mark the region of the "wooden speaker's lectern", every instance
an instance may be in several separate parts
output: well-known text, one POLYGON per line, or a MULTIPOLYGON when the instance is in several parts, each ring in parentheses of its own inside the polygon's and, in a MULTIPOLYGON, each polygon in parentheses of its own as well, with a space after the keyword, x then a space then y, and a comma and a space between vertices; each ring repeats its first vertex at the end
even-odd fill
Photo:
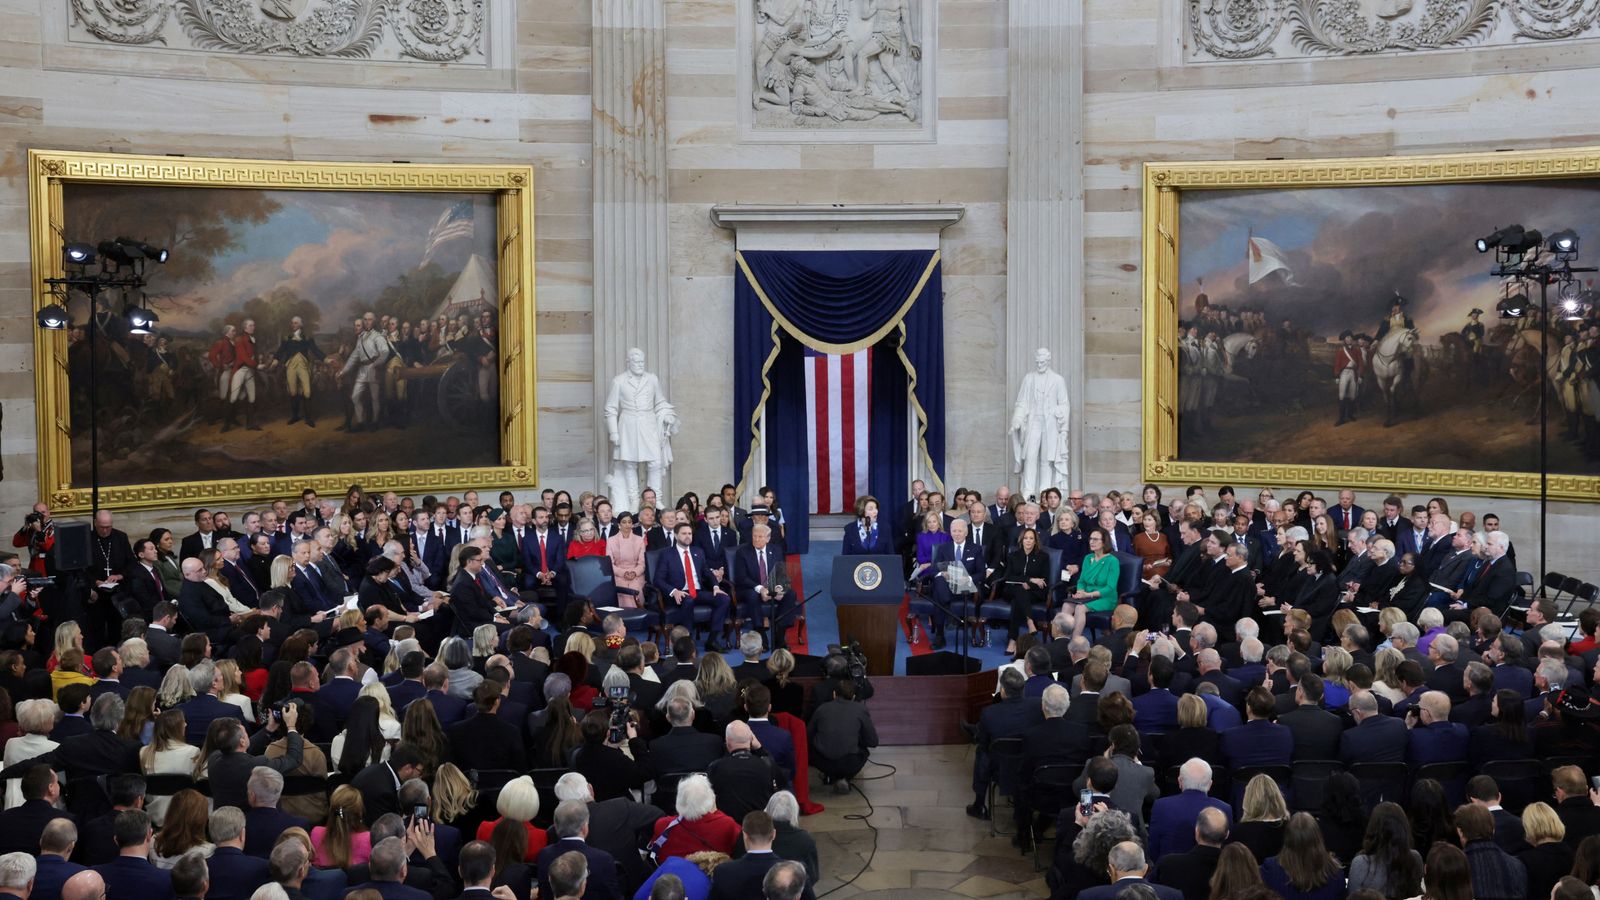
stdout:
POLYGON ((829 591, 836 606, 841 643, 858 642, 867 660, 867 675, 874 677, 888 677, 893 675, 897 636, 899 627, 898 612, 903 596, 902 559, 897 555, 862 555, 858 556, 839 556, 834 559, 829 591))

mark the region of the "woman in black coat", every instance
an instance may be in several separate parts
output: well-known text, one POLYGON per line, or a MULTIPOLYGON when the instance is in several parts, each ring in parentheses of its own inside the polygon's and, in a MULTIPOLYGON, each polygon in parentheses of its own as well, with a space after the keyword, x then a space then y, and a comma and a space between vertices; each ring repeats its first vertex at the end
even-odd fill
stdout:
POLYGON ((1523 760, 1536 758, 1535 749, 1528 731, 1524 704, 1520 692, 1508 688, 1495 692, 1491 702, 1490 721, 1473 729, 1470 736, 1469 759, 1474 770, 1480 769, 1485 763, 1498 760, 1523 760))
POLYGON ((385 607, 398 617, 406 617, 409 612, 400 599, 399 593, 391 584, 391 580, 398 571, 398 566, 390 559, 380 556, 370 561, 366 567, 366 576, 362 581, 358 590, 359 609, 365 610, 375 606, 385 607))
POLYGON ((1426 578, 1416 567, 1416 553, 1406 553, 1401 556, 1398 565, 1400 580, 1397 589, 1393 589, 1388 604, 1398 607, 1405 612, 1408 620, 1415 621, 1423 607, 1431 590, 1426 578))
POLYGON ((1322 643, 1339 600, 1339 592, 1334 561, 1325 550, 1313 550, 1309 542, 1301 542, 1296 556, 1304 556, 1302 571, 1307 577, 1300 582, 1295 598, 1290 601, 1293 608, 1305 610, 1311 617, 1310 638, 1313 643, 1322 643))
POLYGON ((585 716, 580 725, 584 742, 576 749, 572 769, 586 778, 591 785, 596 802, 628 796, 630 791, 642 789, 649 776, 645 762, 647 751, 646 742, 633 735, 633 725, 629 726, 628 746, 633 755, 631 759, 616 746, 608 743, 609 717, 605 711, 594 711, 585 716))
POLYGON ((1014 654, 1018 634, 1025 627, 1030 631, 1034 630, 1031 615, 1031 605, 1044 603, 1049 576, 1049 557, 1040 546, 1037 531, 1028 527, 1021 533, 1018 549, 1009 554, 1003 572, 1004 595, 1012 608, 1007 626, 1008 654, 1014 654))

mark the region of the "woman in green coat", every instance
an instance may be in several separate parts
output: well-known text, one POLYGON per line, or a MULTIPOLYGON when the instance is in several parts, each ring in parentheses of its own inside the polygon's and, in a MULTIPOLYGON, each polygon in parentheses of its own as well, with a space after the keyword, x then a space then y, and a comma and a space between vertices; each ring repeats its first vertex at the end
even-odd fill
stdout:
POLYGON ((1110 552, 1110 541, 1104 529, 1096 527, 1088 533, 1089 554, 1085 557, 1079 575, 1077 589, 1068 597, 1065 608, 1073 615, 1073 636, 1083 633, 1087 611, 1100 612, 1112 610, 1118 604, 1118 586, 1120 578, 1120 560, 1110 552))

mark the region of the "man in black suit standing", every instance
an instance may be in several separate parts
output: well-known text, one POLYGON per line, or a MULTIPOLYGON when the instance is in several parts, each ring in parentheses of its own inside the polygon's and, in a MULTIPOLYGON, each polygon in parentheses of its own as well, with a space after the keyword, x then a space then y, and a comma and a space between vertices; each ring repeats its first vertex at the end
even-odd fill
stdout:
MULTIPOLYGON (((740 858, 719 864, 713 871, 710 898, 714 900, 741 900, 763 896, 763 882, 769 870, 781 860, 771 848, 776 835, 775 825, 770 815, 762 810, 748 812, 741 821, 745 854, 740 858)), ((814 897, 811 886, 806 884, 801 896, 807 900, 814 897)))
POLYGON ((403 741, 394 747, 388 760, 370 765, 356 774, 349 783, 362 794, 365 815, 368 825, 385 813, 401 813, 398 792, 402 783, 423 774, 426 762, 420 750, 413 744, 403 741))
POLYGON ((284 777, 280 772, 268 766, 258 766, 252 770, 247 782, 248 808, 245 813, 246 837, 243 850, 246 854, 264 859, 271 855, 277 837, 288 828, 297 827, 310 830, 306 819, 281 812, 278 808, 284 785, 284 777))
MULTIPOLYGON (((695 527, 693 545, 700 548, 714 572, 725 569, 727 552, 738 548, 739 540, 737 533, 722 522, 723 510, 711 506, 704 511, 704 520, 695 527)), ((724 571, 718 576, 718 580, 724 580, 730 573, 724 571)))
POLYGON ((1379 713, 1376 697, 1367 690, 1356 690, 1351 695, 1349 707, 1356 724, 1341 735, 1338 758, 1348 766, 1360 762, 1404 762, 1409 742, 1409 731, 1400 719, 1379 713))
POLYGON ((1154 880, 1157 884, 1168 886, 1181 892, 1186 900, 1207 900, 1210 895, 1210 882, 1219 861, 1222 846, 1229 833, 1228 820, 1219 809, 1206 806, 1198 815, 1195 827, 1196 846, 1191 850, 1183 853, 1169 854, 1159 861, 1154 880))
POLYGON ((1294 690, 1295 709, 1277 716, 1278 724, 1288 727, 1294 738, 1293 760, 1328 760, 1337 758, 1344 725, 1338 716, 1323 709, 1324 683, 1320 676, 1308 672, 1299 678, 1294 690))
POLYGON ((210 813, 207 830, 215 849, 208 864, 212 888, 205 895, 208 900, 248 900, 257 888, 270 881, 269 863, 265 859, 245 854, 243 848, 247 838, 245 814, 235 806, 223 806, 210 813))
POLYGON ((480 625, 492 623, 500 625, 507 624, 503 617, 495 613, 495 606, 480 582, 479 577, 483 569, 486 557, 481 549, 475 546, 467 546, 459 552, 460 569, 450 590, 450 605, 455 615, 455 625, 454 634, 470 641, 474 630, 480 625))
POLYGON ((180 559, 197 558, 202 550, 214 548, 217 538, 213 529, 213 516, 209 510, 203 508, 196 511, 194 518, 197 528, 196 532, 183 538, 180 545, 180 559))
MULTIPOLYGON (((1067 689, 1058 683, 1046 687, 1040 700, 1044 721, 1024 732, 1022 753, 1018 772, 1021 785, 1031 785, 1038 770, 1045 765, 1082 765, 1090 753, 1090 732, 1064 717, 1071 703, 1067 689)), ((1016 843, 1027 847, 1041 836, 1045 821, 1041 819, 1034 825, 1027 821, 1030 810, 1060 810, 1071 800, 1060 791, 1041 797, 1037 789, 1030 789, 1013 798, 1018 830, 1016 843)))
POLYGON ((666 714, 669 725, 669 732, 649 741, 649 757, 652 768, 660 775, 707 771, 711 763, 723 756, 724 742, 716 736, 698 731, 693 726, 695 709, 688 699, 677 697, 667 703, 666 714))
MULTIPOLYGON (((558 839, 545 847, 536 858, 536 869, 539 874, 539 897, 564 897, 569 893, 552 891, 552 884, 566 881, 566 864, 556 865, 565 854, 576 852, 582 855, 587 863, 586 885, 580 894, 586 900, 621 900, 621 890, 617 878, 615 858, 611 854, 590 845, 586 842, 589 831, 589 811, 586 805, 570 799, 561 803, 556 809, 551 830, 558 839)), ((584 885, 584 879, 573 879, 573 883, 560 885, 568 889, 584 885)))
MULTIPOLYGON (((1023 698, 1022 694, 1026 679, 1019 670, 1009 667, 1003 670, 999 679, 1002 698, 982 711, 975 740, 977 744, 973 773, 974 802, 966 808, 968 815, 980 819, 988 818, 990 814, 987 804, 988 786, 1000 773, 996 764, 987 751, 990 745, 996 739, 1020 737, 1029 729, 1043 722, 1041 704, 1023 698)), ((1015 785, 1003 782, 1000 786, 1004 792, 1014 791, 1015 785)), ((1088 678, 1086 673, 1086 692, 1088 678)))

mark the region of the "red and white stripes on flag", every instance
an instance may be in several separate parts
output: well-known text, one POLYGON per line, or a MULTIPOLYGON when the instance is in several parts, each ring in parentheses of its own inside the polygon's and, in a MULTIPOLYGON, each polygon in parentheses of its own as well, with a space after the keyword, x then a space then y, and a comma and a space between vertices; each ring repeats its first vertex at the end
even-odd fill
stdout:
POLYGON ((849 355, 826 355, 807 349, 805 353, 806 413, 806 430, 810 476, 810 510, 816 513, 848 513, 852 511, 857 497, 867 493, 870 419, 870 375, 872 350, 868 348, 849 355))

